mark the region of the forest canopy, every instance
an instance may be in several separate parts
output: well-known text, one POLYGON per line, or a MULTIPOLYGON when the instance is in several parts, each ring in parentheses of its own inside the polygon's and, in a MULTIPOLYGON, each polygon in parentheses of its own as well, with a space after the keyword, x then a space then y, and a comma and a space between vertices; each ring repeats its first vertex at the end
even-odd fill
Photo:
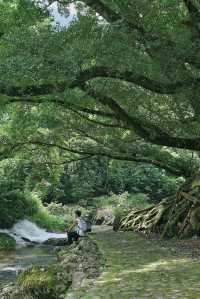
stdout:
MULTIPOLYGON (((70 14, 70 7, 74 7, 76 14, 69 22, 67 26, 56 25, 49 9, 54 1, 38 1, 22 0, 8 1, 0 0, 0 99, 1 107, 0 118, 1 124, 0 135, 1 145, 0 152, 2 159, 15 156, 24 161, 33 159, 32 166, 25 167, 26 171, 35 165, 45 165, 43 173, 49 173, 56 178, 62 173, 65 164, 98 158, 151 164, 176 176, 190 177, 199 170, 200 125, 199 118, 199 87, 200 7, 199 1, 191 0, 170 1, 150 0, 115 0, 56 1, 60 11, 66 16, 70 14)), ((35 175, 37 181, 39 175, 35 175)))
MULTIPOLYGON (((1 39, 0 64, 1 80, 0 89, 2 106, 6 109, 11 103, 22 110, 20 117, 22 123, 22 118, 29 118, 37 114, 43 114, 42 127, 39 132, 31 127, 30 123, 17 130, 19 135, 14 141, 4 136, 2 145, 23 146, 33 144, 46 147, 55 145, 62 151, 79 156, 103 155, 119 159, 152 162, 177 174, 188 175, 188 167, 171 165, 171 158, 166 160, 166 156, 173 154, 166 146, 197 151, 199 146, 198 97, 199 76, 198 71, 198 9, 192 1, 122 1, 58 1, 61 8, 67 9, 68 5, 73 2, 77 10, 77 15, 67 27, 52 26, 52 19, 49 14, 48 7, 53 1, 49 1, 45 6, 42 1, 20 1, 1 1, 1 39)), ((176 150, 176 157, 182 154, 176 150)), ((33 120, 37 126, 37 121, 33 120)))

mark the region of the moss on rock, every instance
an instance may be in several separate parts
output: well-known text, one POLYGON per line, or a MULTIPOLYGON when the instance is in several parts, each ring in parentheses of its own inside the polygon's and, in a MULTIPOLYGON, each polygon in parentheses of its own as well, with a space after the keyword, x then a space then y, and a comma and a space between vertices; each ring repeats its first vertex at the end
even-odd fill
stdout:
POLYGON ((28 269, 21 273, 15 286, 9 291, 9 295, 3 296, 0 298, 2 299, 60 299, 67 294, 68 290, 76 288, 81 285, 84 279, 91 278, 98 276, 103 262, 102 255, 98 248, 97 244, 90 237, 86 237, 79 242, 66 247, 58 254, 58 264, 47 267, 43 267, 35 266, 28 269))
MULTIPOLYGON (((21 293, 21 297, 19 298, 29 298, 27 297, 33 298, 54 299, 59 298, 59 296, 64 290, 60 287, 61 283, 59 280, 58 270, 58 266, 51 266, 47 268, 40 267, 36 266, 33 267, 28 269, 21 274, 19 278, 17 283, 19 288, 19 292, 21 293)), ((67 289, 71 283, 66 281, 64 288, 67 289)))

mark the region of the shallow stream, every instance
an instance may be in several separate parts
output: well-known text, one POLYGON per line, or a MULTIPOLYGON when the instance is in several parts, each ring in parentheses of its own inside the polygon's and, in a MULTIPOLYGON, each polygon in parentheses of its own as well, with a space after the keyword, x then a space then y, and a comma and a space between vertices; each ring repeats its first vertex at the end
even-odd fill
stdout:
POLYGON ((50 239, 63 239, 67 238, 67 233, 58 233, 48 232, 45 230, 40 228, 35 224, 26 219, 20 221, 13 226, 13 228, 9 229, 0 230, 3 233, 9 234, 11 236, 16 240, 17 245, 15 250, 11 252, 0 252, 0 287, 5 284, 14 281, 20 272, 21 271, 33 265, 37 265, 44 266, 55 263, 56 261, 55 247, 41 244, 50 239))
POLYGON ((15 250, 15 251, 7 253, 0 253, 0 286, 1 286, 10 282, 14 281, 21 270, 25 269, 33 265, 37 265, 44 266, 50 264, 52 264, 56 262, 56 257, 54 248, 51 246, 38 245, 34 245, 32 246, 22 247, 15 250))

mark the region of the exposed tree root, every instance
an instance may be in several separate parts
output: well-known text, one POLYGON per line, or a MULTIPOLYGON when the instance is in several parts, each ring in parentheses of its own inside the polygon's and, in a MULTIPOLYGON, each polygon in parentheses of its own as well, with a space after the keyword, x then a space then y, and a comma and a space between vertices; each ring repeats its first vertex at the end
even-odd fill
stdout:
POLYGON ((180 237, 186 237, 196 235, 200 235, 200 195, 199 188, 197 182, 197 175, 193 179, 183 185, 177 193, 176 195, 166 198, 158 204, 143 210, 134 210, 129 213, 121 220, 120 225, 120 229, 127 230, 142 231, 145 233, 151 233, 153 232, 161 234, 162 237, 171 237, 175 236, 180 237))

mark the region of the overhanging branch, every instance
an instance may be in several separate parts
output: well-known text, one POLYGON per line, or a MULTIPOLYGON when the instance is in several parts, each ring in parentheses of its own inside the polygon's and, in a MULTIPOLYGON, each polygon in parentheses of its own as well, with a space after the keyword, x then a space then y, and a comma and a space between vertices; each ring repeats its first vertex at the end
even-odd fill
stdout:
POLYGON ((105 67, 91 67, 91 68, 80 72, 75 79, 66 81, 51 83, 47 83, 23 87, 19 86, 6 86, 2 83, 0 83, 0 95, 12 97, 36 96, 47 95, 55 95, 63 92, 68 89, 81 88, 87 81, 98 78, 104 78, 121 80, 141 87, 145 89, 156 93, 163 94, 174 94, 182 92, 185 89, 189 89, 198 87, 200 83, 200 78, 188 79, 183 81, 179 81, 172 83, 167 83, 154 80, 150 79, 143 75, 138 75, 137 73, 130 71, 125 71, 115 70, 105 67))
MULTIPOLYGON (((23 141, 25 142, 21 142, 14 144, 8 144, 11 150, 17 149, 28 145, 35 145, 45 147, 55 147, 64 151, 79 155, 80 157, 80 159, 84 159, 85 155, 88 158, 96 156, 102 156, 107 157, 111 159, 117 160, 134 162, 151 164, 161 169, 165 169, 165 170, 173 175, 178 176, 184 176, 188 174, 184 174, 179 170, 174 168, 161 161, 156 160, 151 158, 139 157, 134 154, 130 155, 112 152, 98 151, 97 150, 93 151, 87 149, 83 149, 81 150, 68 147, 69 146, 62 145, 55 143, 50 143, 39 141, 23 141)), ((77 161, 79 158, 75 158, 74 161, 77 161)))
POLYGON ((190 19, 191 27, 193 27, 199 34, 200 32, 200 2, 197 0, 183 0, 188 10, 189 16, 190 14, 190 19))
POLYGON ((159 127, 150 123, 145 125, 138 121, 133 117, 126 112, 113 98, 100 94, 95 91, 91 89, 87 91, 87 85, 83 89, 88 92, 89 95, 93 97, 99 101, 103 104, 108 106, 125 125, 126 126, 135 131, 138 136, 144 139, 149 142, 159 145, 178 148, 181 149, 200 150, 200 137, 194 138, 184 138, 171 136, 159 127))

